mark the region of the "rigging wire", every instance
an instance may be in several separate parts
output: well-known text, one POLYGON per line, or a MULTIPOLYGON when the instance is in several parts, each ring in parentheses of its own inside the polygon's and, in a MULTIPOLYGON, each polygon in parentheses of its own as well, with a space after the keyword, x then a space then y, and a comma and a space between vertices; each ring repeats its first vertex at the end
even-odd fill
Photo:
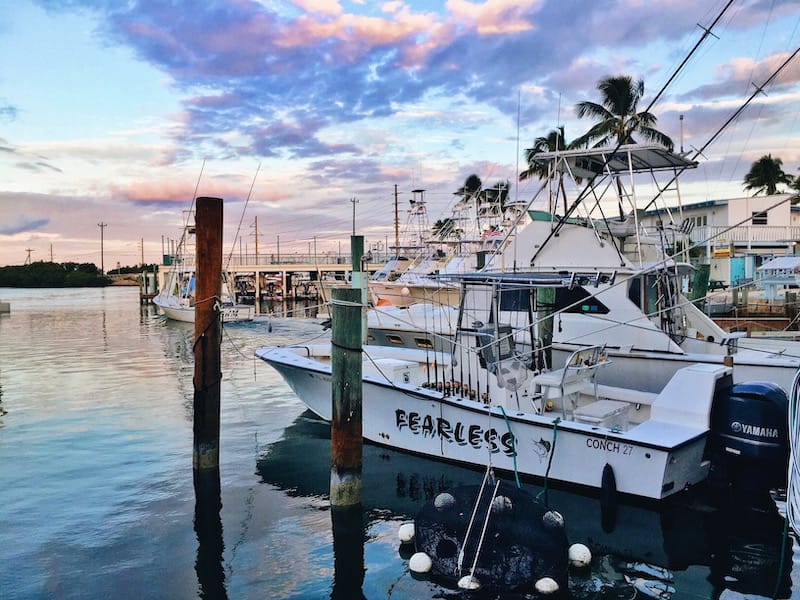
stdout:
MULTIPOLYGON (((604 158, 602 167, 587 181, 586 185, 548 235, 534 255, 531 261, 535 260, 544 247, 548 245, 549 241, 557 235, 567 220, 593 189, 594 182, 605 169, 608 163, 609 158, 604 158)), ((708 28, 703 28, 703 33, 694 46, 648 105, 644 112, 649 112, 688 61, 707 37, 712 35, 711 31, 734 1, 729 0, 725 6, 708 28)), ((620 139, 609 156, 613 156, 623 144, 620 139)))

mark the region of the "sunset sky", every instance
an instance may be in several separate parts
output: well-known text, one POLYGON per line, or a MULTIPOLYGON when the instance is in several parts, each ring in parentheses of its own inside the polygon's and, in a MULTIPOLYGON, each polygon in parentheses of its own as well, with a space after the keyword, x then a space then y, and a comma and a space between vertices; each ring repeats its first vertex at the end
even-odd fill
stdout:
MULTIPOLYGON (((624 74, 645 80, 644 110, 728 2, 687 0, 495 0, 479 1, 195 0, 21 0, 0 2, 0 230, 0 265, 23 264, 28 259, 100 263, 102 230, 105 268, 160 261, 165 240, 177 239, 194 194, 224 198, 226 248, 231 248, 240 222, 241 248, 253 252, 257 217, 260 253, 275 252, 279 235, 281 252, 334 251, 349 242, 355 205, 357 233, 364 235, 368 247, 394 237, 394 186, 404 212, 413 189, 424 189, 431 222, 448 215, 456 191, 473 172, 487 185, 510 179, 512 196, 528 200, 537 186, 534 182, 514 183, 533 140, 562 124, 569 140, 587 131, 593 122, 575 117, 576 102, 600 99, 595 85, 604 76, 624 74)), ((658 127, 680 144, 682 115, 685 149, 700 147, 800 44, 800 3, 795 0, 742 0, 731 3, 717 25, 653 107, 658 127)), ((800 175, 800 60, 798 56, 702 155, 699 168, 682 179, 684 202, 743 196, 742 179, 753 161, 767 153, 782 159, 786 173, 800 175)))

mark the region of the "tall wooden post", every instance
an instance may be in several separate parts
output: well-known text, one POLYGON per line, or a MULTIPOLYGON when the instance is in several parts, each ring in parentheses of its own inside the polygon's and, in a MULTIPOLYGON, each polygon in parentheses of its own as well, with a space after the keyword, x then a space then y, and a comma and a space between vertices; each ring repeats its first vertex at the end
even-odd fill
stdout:
POLYGON ((333 288, 330 308, 332 329, 332 393, 330 497, 334 554, 334 586, 331 598, 337 599, 363 598, 362 588, 364 573, 363 546, 364 542, 363 515, 361 500, 362 450, 362 290, 357 288, 333 288))
POLYGON ((331 313, 332 335, 332 409, 331 432, 331 473, 330 496, 332 508, 352 506, 361 503, 362 439, 362 353, 361 289, 334 288, 332 292, 331 313))
POLYGON ((221 326, 220 313, 222 258, 222 198, 199 197, 196 202, 196 264, 197 272, 194 338, 194 423, 193 466, 195 470, 219 469, 220 399, 221 365, 220 360, 221 326))

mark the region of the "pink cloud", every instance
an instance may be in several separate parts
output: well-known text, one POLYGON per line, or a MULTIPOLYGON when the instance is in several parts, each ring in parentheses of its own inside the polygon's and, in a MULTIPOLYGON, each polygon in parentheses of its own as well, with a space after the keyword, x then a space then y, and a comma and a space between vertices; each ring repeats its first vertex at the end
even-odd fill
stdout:
POLYGON ((527 20, 523 15, 541 4, 541 0, 488 0, 482 3, 476 3, 465 0, 447 0, 446 7, 455 18, 474 28, 480 35, 490 35, 516 33, 533 29, 534 25, 527 20))
POLYGON ((343 12, 338 0, 293 0, 292 3, 303 11, 309 13, 313 13, 325 15, 339 15, 343 12))

